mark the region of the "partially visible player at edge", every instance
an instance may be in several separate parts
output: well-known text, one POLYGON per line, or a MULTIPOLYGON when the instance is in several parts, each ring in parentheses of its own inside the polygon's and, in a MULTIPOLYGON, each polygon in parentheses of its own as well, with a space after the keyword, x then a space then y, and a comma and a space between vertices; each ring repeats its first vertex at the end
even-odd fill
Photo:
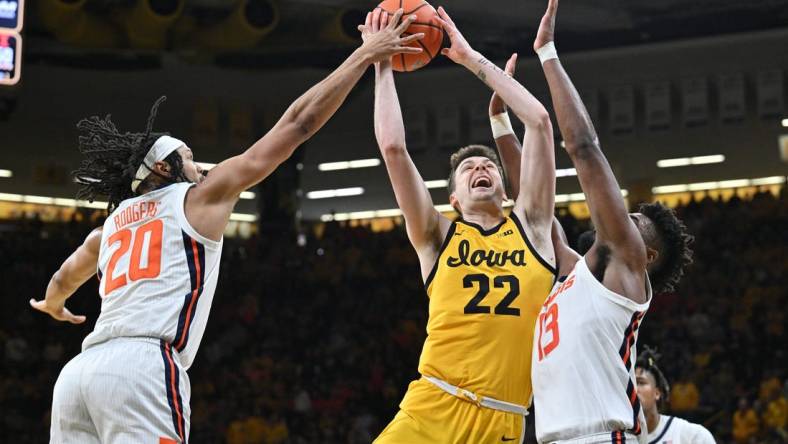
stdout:
MULTIPOLYGON (((417 253, 430 303, 426 338, 418 368, 421 378, 411 383, 395 417, 376 440, 376 444, 463 443, 521 442, 524 435, 525 417, 531 397, 530 356, 521 352, 532 343, 536 316, 555 279, 555 262, 550 233, 553 215, 555 188, 554 150, 552 128, 546 109, 520 84, 470 47, 443 8, 438 9, 440 20, 451 41, 451 48, 444 48, 442 53, 470 70, 508 102, 527 129, 521 161, 525 172, 521 177, 520 191, 510 215, 504 214, 505 191, 503 173, 493 150, 477 144, 459 149, 450 159, 449 200, 462 218, 453 222, 435 210, 431 195, 406 149, 404 125, 389 60, 376 64, 375 133, 398 204, 405 218, 408 237, 417 253)), ((372 17, 384 23, 386 15, 372 17)))
POLYGON ((638 397, 642 405, 648 428, 647 444, 715 444, 714 436, 702 425, 693 423, 678 417, 660 414, 660 409, 667 403, 670 393, 670 387, 668 381, 657 364, 658 356, 654 351, 645 346, 639 354, 635 366, 638 397))
POLYGON ((95 229, 52 277, 42 301, 30 300, 31 306, 63 322, 82 323, 86 317, 73 315, 63 304, 80 286, 97 272, 100 279, 101 312, 92 333, 84 340, 82 351, 63 368, 54 388, 50 436, 52 443, 179 443, 188 441, 190 426, 190 385, 186 371, 193 362, 207 321, 218 276, 223 233, 240 193, 262 181, 333 115, 370 64, 403 52, 417 53, 422 50, 404 46, 424 35, 401 36, 414 17, 399 22, 403 12, 399 10, 385 29, 372 35, 366 25, 359 26, 365 41, 334 72, 295 101, 267 134, 241 154, 223 161, 207 175, 194 161, 192 152, 184 142, 164 134, 152 132, 155 115, 162 98, 154 105, 144 133, 120 133, 110 119, 94 117, 78 122, 80 149, 86 158, 74 175, 82 187, 79 197, 91 200, 100 195, 108 196, 110 213, 102 228, 95 229))
POLYGON ((532 352, 536 436, 539 442, 607 443, 646 442, 645 420, 637 397, 634 370, 638 329, 652 298, 652 292, 659 293, 672 290, 691 261, 690 236, 686 234, 686 228, 670 209, 658 203, 640 205, 638 212, 629 214, 616 179, 600 147, 596 132, 578 93, 558 59, 553 38, 558 0, 550 0, 533 45, 542 63, 566 150, 576 170, 595 228, 595 240, 589 251, 582 257, 570 249, 562 239, 555 247, 561 277, 543 306, 537 324, 532 352))

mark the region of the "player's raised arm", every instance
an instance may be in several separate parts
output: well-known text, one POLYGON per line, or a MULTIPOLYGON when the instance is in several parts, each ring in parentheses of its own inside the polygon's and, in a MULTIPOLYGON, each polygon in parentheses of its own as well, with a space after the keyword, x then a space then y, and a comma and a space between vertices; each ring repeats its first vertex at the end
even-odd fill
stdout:
POLYGON ((554 43, 554 29, 558 0, 549 0, 547 11, 542 19, 534 46, 542 60, 543 68, 550 90, 559 127, 568 153, 577 171, 578 178, 584 191, 596 231, 597 243, 608 245, 617 256, 624 258, 631 269, 644 270, 646 263, 645 244, 635 225, 630 219, 616 179, 601 149, 597 135, 586 109, 575 87, 555 54, 554 43))
POLYGON ((516 200, 515 211, 523 211, 528 222, 526 225, 536 231, 537 236, 548 241, 554 208, 555 190, 555 163, 552 126, 546 109, 525 87, 503 71, 470 46, 442 6, 438 11, 441 23, 451 42, 451 47, 442 49, 442 53, 471 71, 497 93, 524 124, 526 128, 521 158, 520 191, 516 200))
MULTIPOLYGON (((291 105, 273 128, 246 151, 217 165, 208 176, 189 196, 187 203, 187 218, 190 212, 190 202, 194 202, 201 211, 217 206, 222 218, 200 218, 195 229, 219 237, 241 192, 263 180, 301 144, 317 132, 337 110, 370 64, 386 59, 397 53, 419 53, 421 49, 406 47, 407 43, 422 38, 422 34, 400 37, 413 18, 409 17, 401 22, 402 10, 398 10, 386 28, 364 39, 363 44, 357 49, 333 72, 325 79, 310 89, 291 105), (208 219, 222 219, 214 221, 208 219)), ((368 34, 368 25, 360 25, 359 29, 368 34)))
MULTIPOLYGON (((444 218, 435 210, 431 196, 406 147, 404 123, 394 81, 391 60, 384 60, 376 65, 374 120, 375 135, 399 206, 403 213, 409 238, 420 255, 423 249, 440 241, 439 221, 444 218)), ((373 34, 386 24, 388 14, 379 14, 380 9, 375 9, 372 21, 373 34)), ((444 223, 448 226, 448 220, 444 223)))
MULTIPOLYGON (((517 137, 512 129, 505 102, 497 93, 493 92, 489 107, 489 113, 492 131, 496 146, 510 189, 510 199, 516 199, 519 194, 520 186, 519 180, 520 176, 521 158, 521 151, 522 147, 517 137)), ((507 62, 504 70, 506 74, 513 76, 515 69, 517 56, 514 52, 507 62)))
POLYGON ((38 301, 31 298, 30 305, 35 309, 47 313, 55 319, 62 321, 67 321, 78 325, 86 320, 85 316, 72 314, 65 306, 65 301, 82 285, 90 278, 96 274, 98 258, 102 234, 102 230, 99 228, 92 231, 81 246, 64 261, 60 268, 52 277, 47 288, 44 300, 38 301))

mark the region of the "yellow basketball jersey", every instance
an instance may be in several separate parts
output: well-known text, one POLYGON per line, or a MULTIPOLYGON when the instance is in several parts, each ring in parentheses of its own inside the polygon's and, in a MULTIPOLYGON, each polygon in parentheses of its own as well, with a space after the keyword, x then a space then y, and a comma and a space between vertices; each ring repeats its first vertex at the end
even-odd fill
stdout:
POLYGON ((534 329, 537 316, 555 280, 555 269, 538 255, 529 241, 518 218, 513 213, 498 226, 486 231, 477 225, 460 220, 452 224, 440 251, 438 259, 425 284, 430 300, 426 339, 419 363, 419 372, 423 375, 433 376, 480 395, 528 406, 532 394, 531 377, 531 355, 534 329))

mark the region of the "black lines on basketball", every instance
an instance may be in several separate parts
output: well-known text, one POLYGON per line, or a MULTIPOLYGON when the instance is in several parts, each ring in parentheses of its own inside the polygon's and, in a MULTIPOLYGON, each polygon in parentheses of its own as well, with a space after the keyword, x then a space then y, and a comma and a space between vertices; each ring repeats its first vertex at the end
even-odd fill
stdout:
POLYGON ((419 22, 415 21, 417 22, 413 22, 410 26, 418 25, 423 26, 430 27, 436 29, 442 30, 444 29, 440 26, 429 23, 419 22))
POLYGON ((401 65, 404 71, 409 71, 406 64, 405 57, 404 53, 400 53, 402 54, 399 54, 401 59, 401 65))
POLYGON ((420 41, 418 39, 416 42, 425 52, 429 57, 431 59, 434 57, 427 47, 420 41))
MULTIPOLYGON (((416 40, 414 43, 418 44, 424 51, 429 57, 430 60, 434 57, 430 50, 419 40, 416 40)), ((401 35, 405 36, 409 36, 414 34, 413 33, 405 32, 401 35)), ((413 42, 411 44, 407 46, 413 46, 413 42)))
POLYGON ((412 10, 403 13, 403 16, 407 16, 414 13, 420 9, 426 6, 428 6, 428 2, 424 2, 412 10))

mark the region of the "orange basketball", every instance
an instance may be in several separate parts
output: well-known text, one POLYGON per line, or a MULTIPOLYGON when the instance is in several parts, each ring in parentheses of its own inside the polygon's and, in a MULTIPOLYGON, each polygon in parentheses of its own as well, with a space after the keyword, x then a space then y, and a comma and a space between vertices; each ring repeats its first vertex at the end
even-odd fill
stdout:
POLYGON ((403 18, 413 15, 417 16, 415 21, 411 24, 403 35, 405 36, 417 33, 425 33, 424 39, 413 42, 407 46, 421 47, 423 51, 419 54, 399 54, 394 56, 392 60, 392 66, 395 71, 403 72, 416 70, 426 65, 439 53, 443 38, 443 29, 439 22, 435 19, 437 12, 430 4, 423 0, 385 0, 377 6, 392 15, 401 7, 404 11, 403 18))

